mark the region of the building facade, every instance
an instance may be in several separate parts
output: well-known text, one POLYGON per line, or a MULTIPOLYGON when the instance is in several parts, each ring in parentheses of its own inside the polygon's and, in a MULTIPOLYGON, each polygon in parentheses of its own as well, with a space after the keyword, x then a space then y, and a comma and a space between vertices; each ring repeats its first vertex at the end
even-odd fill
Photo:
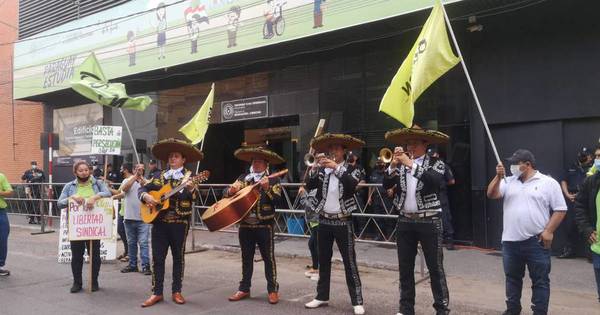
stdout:
POLYGON ((0 3, 0 130, 3 134, 0 138, 0 172, 4 173, 12 184, 21 182, 21 176, 25 170, 30 168, 31 161, 37 161, 40 166, 43 161, 43 152, 40 148, 40 135, 43 131, 43 117, 44 109, 40 103, 13 99, 13 43, 18 37, 18 0, 8 0, 0 3))
MULTIPOLYGON (((148 149, 158 138, 183 137, 177 130, 193 116, 215 82, 215 102, 204 148, 206 155, 201 167, 211 169, 214 182, 231 182, 244 166, 233 158, 231 153, 243 143, 267 143, 286 157, 293 180, 297 181, 302 173, 302 160, 320 118, 326 118, 326 131, 350 133, 366 141, 367 145, 359 154, 363 165, 369 172, 379 151, 385 145, 384 133, 402 125, 378 110, 380 100, 427 18, 432 1, 336 1, 330 3, 310 0, 280 1, 150 1, 134 0, 55 27, 32 36, 47 36, 16 47, 18 53, 45 56, 40 48, 52 44, 48 39, 58 35, 65 44, 61 49, 48 48, 55 57, 42 58, 42 64, 20 59, 15 69, 17 98, 45 102, 46 131, 77 130, 61 136, 65 145, 74 145, 90 123, 89 117, 93 116, 97 123, 121 125, 120 117, 114 109, 92 105, 69 88, 68 81, 75 67, 93 50, 111 81, 125 83, 130 94, 150 94, 155 103, 144 113, 126 111, 134 135, 136 148, 148 159, 148 149), (143 19, 146 23, 129 23, 130 15, 143 19)), ((509 156, 517 147, 529 148, 537 155, 539 170, 558 178, 575 157, 576 148, 596 146, 600 132, 600 109, 595 103, 597 63, 596 56, 600 48, 592 10, 580 10, 585 1, 553 1, 466 0, 446 2, 446 7, 501 156, 509 156), (574 16, 563 12, 579 12, 574 16)), ((502 225, 501 204, 485 199, 485 187, 493 175, 496 163, 462 69, 459 65, 443 76, 420 97, 415 106, 415 124, 440 130, 451 136, 451 142, 440 150, 455 172, 457 184, 449 190, 457 238, 485 247, 498 247, 502 225)), ((113 164, 132 159, 132 143, 124 136, 124 156, 111 158, 113 164)), ((67 175, 70 159, 66 157, 56 168, 67 175)))

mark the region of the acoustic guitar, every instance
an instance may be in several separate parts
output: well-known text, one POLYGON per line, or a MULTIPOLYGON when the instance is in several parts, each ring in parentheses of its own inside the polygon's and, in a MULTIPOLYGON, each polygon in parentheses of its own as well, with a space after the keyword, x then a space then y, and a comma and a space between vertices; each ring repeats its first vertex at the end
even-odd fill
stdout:
POLYGON ((168 199, 185 188, 188 181, 192 181, 197 184, 209 180, 210 172, 206 170, 199 174, 190 178, 190 173, 185 175, 180 185, 174 188, 169 183, 165 185, 158 191, 150 191, 147 193, 160 202, 155 206, 151 206, 142 202, 140 211, 142 220, 146 223, 152 223, 157 218, 161 211, 168 209, 170 204, 168 199))
MULTIPOLYGON (((260 197, 260 182, 257 182, 240 190, 230 197, 221 199, 206 210, 202 216, 202 220, 211 232, 221 230, 239 222, 247 215, 254 206, 260 197)), ((267 177, 269 178, 274 178, 282 176, 286 174, 289 170, 285 169, 267 177)))

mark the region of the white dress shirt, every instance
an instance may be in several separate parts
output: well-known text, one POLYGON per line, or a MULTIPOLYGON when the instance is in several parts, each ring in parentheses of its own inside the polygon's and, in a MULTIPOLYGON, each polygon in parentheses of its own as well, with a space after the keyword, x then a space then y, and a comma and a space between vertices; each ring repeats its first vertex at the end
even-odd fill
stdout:
POLYGON ((418 208, 416 198, 416 190, 418 182, 419 181, 414 175, 416 171, 417 165, 422 166, 424 159, 425 155, 424 155, 413 160, 412 169, 405 166, 401 166, 400 168, 396 168, 392 169, 391 166, 388 169, 388 174, 391 174, 395 171, 402 172, 406 172, 406 180, 407 188, 405 200, 401 212, 413 213, 418 211, 418 208))
POLYGON ((337 214, 341 213, 340 198, 339 184, 339 180, 337 176, 335 176, 334 171, 338 170, 343 166, 339 164, 336 170, 328 168, 325 169, 325 176, 329 176, 328 190, 327 192, 326 201, 323 209, 326 213, 331 214, 337 214))

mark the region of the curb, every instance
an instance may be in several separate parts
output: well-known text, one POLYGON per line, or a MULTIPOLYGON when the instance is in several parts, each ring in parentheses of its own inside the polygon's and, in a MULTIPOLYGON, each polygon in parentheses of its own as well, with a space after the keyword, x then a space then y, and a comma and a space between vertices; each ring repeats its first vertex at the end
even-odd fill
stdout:
MULTIPOLYGON (((393 271, 398 271, 398 265, 379 262, 373 262, 357 261, 357 265, 364 267, 382 270, 393 271)), ((238 247, 222 245, 207 244, 203 244, 198 246, 210 250, 224 251, 227 252, 238 253, 242 250, 238 247)), ((306 258, 310 259, 310 256, 306 255, 300 255, 283 252, 276 252, 276 257, 281 257, 293 259, 298 258, 306 258)), ((343 263, 341 259, 337 258, 334 258, 333 261, 339 264, 343 263)))

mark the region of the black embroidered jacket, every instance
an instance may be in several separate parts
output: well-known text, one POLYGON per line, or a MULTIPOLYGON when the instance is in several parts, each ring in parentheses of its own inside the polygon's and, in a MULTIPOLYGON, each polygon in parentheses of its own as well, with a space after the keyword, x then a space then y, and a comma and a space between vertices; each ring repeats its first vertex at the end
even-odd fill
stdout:
MULTIPOLYGON (((172 196, 169 200, 169 209, 161 212, 156 220, 168 223, 182 223, 189 222, 192 212, 192 205, 197 197, 197 189, 194 189, 191 193, 186 187, 184 189, 172 196)), ((165 170, 159 173, 155 173, 153 177, 149 180, 147 184, 141 187, 138 191, 138 198, 143 202, 144 202, 142 197, 144 193, 151 191, 157 191, 170 182, 172 188, 174 188, 181 184, 182 180, 166 179, 164 177, 165 170)), ((181 171, 185 174, 190 171, 185 168, 181 171)))
POLYGON ((345 163, 328 175, 327 175, 322 167, 319 171, 310 171, 309 176, 306 182, 306 190, 309 191, 313 189, 317 189, 316 198, 318 202, 315 208, 315 212, 320 213, 323 209, 326 201, 330 178, 330 176, 336 176, 339 180, 340 204, 341 210, 343 215, 349 215, 358 208, 354 195, 358 184, 361 178, 361 174, 360 169, 346 163, 345 163))
MULTIPOLYGON (((416 200, 418 211, 437 210, 441 208, 439 193, 440 184, 444 179, 445 164, 441 160, 425 155, 422 165, 415 164, 416 166, 415 176, 418 180, 416 191, 416 200)), ((406 199, 407 183, 407 176, 411 176, 409 170, 401 166, 390 175, 386 170, 383 182, 383 186, 386 190, 396 186, 395 195, 393 202, 394 208, 397 212, 402 209, 406 199)))

